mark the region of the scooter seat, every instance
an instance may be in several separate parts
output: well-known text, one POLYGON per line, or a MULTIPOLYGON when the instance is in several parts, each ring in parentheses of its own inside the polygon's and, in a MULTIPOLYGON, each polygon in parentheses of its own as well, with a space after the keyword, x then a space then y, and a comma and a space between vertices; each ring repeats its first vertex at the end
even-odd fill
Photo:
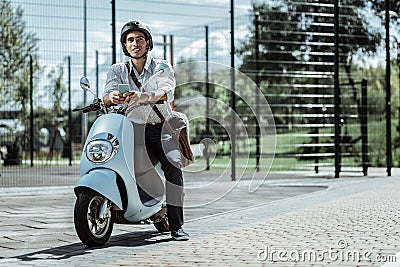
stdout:
POLYGON ((134 164, 136 181, 138 188, 139 195, 142 202, 145 206, 151 206, 155 205, 160 202, 163 198, 164 192, 164 185, 158 173, 155 168, 159 161, 155 154, 149 150, 147 150, 145 144, 143 126, 135 124, 134 156, 134 164))
POLYGON ((135 146, 135 158, 134 163, 135 169, 135 173, 138 174, 144 173, 154 168, 155 165, 159 162, 157 157, 152 152, 147 150, 145 146, 139 145, 141 146, 135 146))
POLYGON ((135 173, 137 174, 141 174, 149 171, 149 170, 154 168, 154 167, 159 161, 156 155, 149 150, 146 149, 144 137, 143 138, 144 131, 143 127, 144 126, 135 124, 135 129, 134 152, 134 161, 135 173))

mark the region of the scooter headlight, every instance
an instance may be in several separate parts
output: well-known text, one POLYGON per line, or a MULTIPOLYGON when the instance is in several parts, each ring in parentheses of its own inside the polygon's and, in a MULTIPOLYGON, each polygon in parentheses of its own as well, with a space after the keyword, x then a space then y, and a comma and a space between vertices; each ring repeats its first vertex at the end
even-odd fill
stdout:
POLYGON ((113 146, 111 142, 107 140, 94 140, 90 142, 89 142, 86 147, 86 156, 88 160, 94 163, 101 163, 105 162, 109 160, 117 153, 117 149, 113 146))

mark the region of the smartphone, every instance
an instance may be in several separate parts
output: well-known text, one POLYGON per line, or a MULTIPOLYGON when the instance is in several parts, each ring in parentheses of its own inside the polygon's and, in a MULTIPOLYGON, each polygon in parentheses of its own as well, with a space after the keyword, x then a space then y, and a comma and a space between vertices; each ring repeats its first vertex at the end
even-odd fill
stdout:
POLYGON ((130 88, 128 84, 118 84, 118 88, 119 92, 123 94, 129 91, 130 89, 130 88))

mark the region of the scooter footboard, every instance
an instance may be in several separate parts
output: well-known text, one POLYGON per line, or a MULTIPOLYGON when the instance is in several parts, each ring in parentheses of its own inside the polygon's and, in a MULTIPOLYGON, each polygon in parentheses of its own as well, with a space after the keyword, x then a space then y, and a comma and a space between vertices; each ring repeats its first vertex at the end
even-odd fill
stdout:
POLYGON ((76 195, 80 194, 79 193, 80 189, 85 188, 89 188, 99 193, 107 198, 115 204, 119 209, 123 209, 122 201, 120 195, 119 189, 117 185, 117 174, 113 171, 109 169, 95 169, 80 178, 80 179, 75 185, 74 190, 76 195))

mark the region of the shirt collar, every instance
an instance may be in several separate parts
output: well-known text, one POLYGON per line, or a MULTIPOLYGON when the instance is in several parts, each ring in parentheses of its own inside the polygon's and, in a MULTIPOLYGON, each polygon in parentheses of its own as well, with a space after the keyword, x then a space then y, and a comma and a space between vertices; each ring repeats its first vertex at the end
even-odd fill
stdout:
MULTIPOLYGON (((150 72, 150 66, 153 60, 154 59, 150 56, 148 54, 146 60, 144 67, 144 71, 150 72)), ((135 71, 137 73, 136 69, 134 69, 133 64, 131 60, 129 60, 130 67, 130 71, 135 71)), ((139 72, 138 74, 140 75, 139 72)))
POLYGON ((148 55, 145 63, 144 68, 146 71, 149 71, 150 66, 153 59, 153 58, 149 56, 148 55))

